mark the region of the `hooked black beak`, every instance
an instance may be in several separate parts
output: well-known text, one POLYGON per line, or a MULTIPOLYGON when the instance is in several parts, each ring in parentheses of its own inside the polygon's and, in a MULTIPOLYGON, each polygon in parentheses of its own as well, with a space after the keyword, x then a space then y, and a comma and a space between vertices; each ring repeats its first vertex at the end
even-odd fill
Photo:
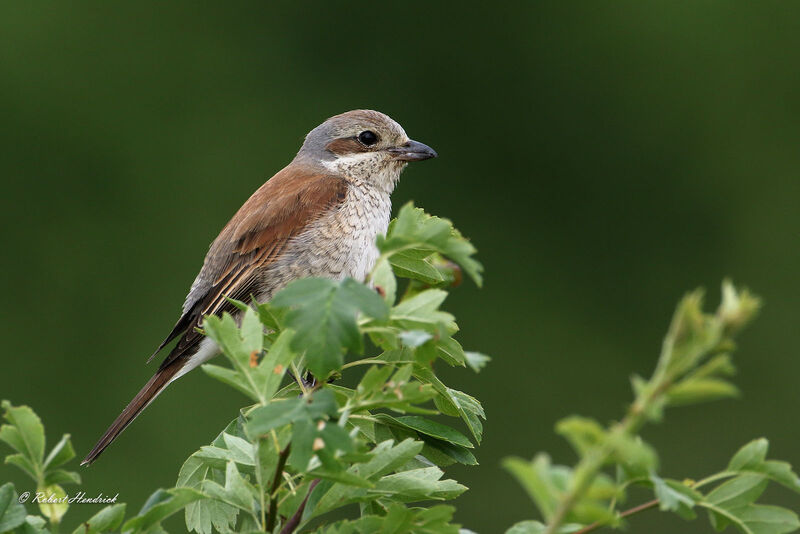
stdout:
POLYGON ((394 155, 394 160, 407 161, 419 161, 437 157, 439 155, 432 148, 422 143, 410 139, 408 142, 401 146, 388 149, 388 152, 394 155))

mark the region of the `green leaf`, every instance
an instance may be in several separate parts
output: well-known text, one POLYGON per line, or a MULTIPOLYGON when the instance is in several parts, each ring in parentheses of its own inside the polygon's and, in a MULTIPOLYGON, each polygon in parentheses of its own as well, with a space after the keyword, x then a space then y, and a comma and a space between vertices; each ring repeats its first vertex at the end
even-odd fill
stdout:
POLYGON ((250 383, 243 379, 242 373, 236 370, 212 364, 204 364, 200 367, 207 375, 228 385, 239 391, 256 402, 260 401, 258 395, 250 383))
POLYGON ((435 341, 438 354, 437 355, 448 363, 448 365, 455 366, 460 366, 464 367, 466 363, 466 357, 463 349, 459 342, 451 337, 443 337, 435 341))
POLYGON ((759 465, 765 461, 769 445, 768 441, 764 438, 759 438, 748 443, 739 449, 729 462, 727 469, 729 471, 739 471, 743 469, 755 467, 759 465))
POLYGON ((388 306, 394 305, 396 299, 397 285, 397 281, 388 260, 384 258, 378 261, 373 271, 371 280, 376 290, 380 288, 384 295, 384 299, 388 306))
POLYGON ((591 450, 599 445, 606 443, 608 439, 607 432, 599 423, 592 419, 579 416, 571 416, 558 421, 555 431, 560 435, 564 436, 579 456, 584 456, 591 450))
POLYGON ((429 367, 421 365, 414 365, 414 374, 421 382, 431 384, 440 396, 437 400, 437 406, 444 413, 450 415, 456 414, 460 416, 479 445, 481 441, 483 428, 480 419, 486 417, 482 406, 478 400, 465 393, 448 388, 439 380, 429 367))
POLYGON ((14 530, 14 534, 50 534, 50 531, 46 527, 47 523, 45 519, 39 516, 29 515, 25 517, 25 522, 14 530))
POLYGON ((403 329, 411 329, 436 330, 439 326, 443 326, 449 331, 457 330, 452 314, 437 310, 447 296, 447 292, 437 289, 428 289, 404 300, 392 308, 390 315, 391 323, 403 329))
POLYGON ((753 534, 784 534, 796 531, 800 526, 800 521, 795 513, 787 509, 775 506, 759 505, 749 505, 733 512, 753 534))
POLYGON ((720 532, 727 524, 732 523, 744 534, 787 534, 800 528, 800 521, 795 513, 784 508, 772 506, 749 504, 733 509, 725 509, 706 502, 701 502, 697 504, 706 508, 710 511, 711 525, 720 532))
POLYGON ((44 462, 44 468, 47 469, 57 468, 75 457, 75 453, 71 443, 69 434, 64 434, 61 439, 53 448, 48 455, 44 462))
MULTIPOLYGON (((185 511, 185 522, 188 531, 194 531, 200 534, 211 534, 213 528, 222 533, 234 526, 238 513, 238 509, 221 501, 214 499, 203 499, 187 504, 185 511)), ((187 487, 200 490, 204 481, 208 479, 224 485, 224 473, 217 469, 213 469, 206 458, 199 458, 204 453, 202 449, 188 458, 181 468, 176 485, 178 487, 187 487)), ((233 420, 217 437, 211 444, 218 448, 224 444, 224 435, 235 431, 239 420, 233 420)), ((220 460, 223 470, 227 467, 225 460, 220 460)))
MULTIPOLYGON (((203 323, 203 327, 207 336, 214 340, 220 348, 237 366, 249 367, 251 353, 244 341, 242 334, 237 326, 235 321, 230 314, 226 313, 221 317, 210 315, 205 318, 203 323)), ((259 347, 257 352, 261 352, 259 347)))
POLYGON ((79 474, 75 472, 58 469, 53 470, 46 470, 44 485, 63 484, 81 484, 81 478, 79 474))
POLYGON ((475 534, 463 529, 459 529, 457 525, 450 524, 454 511, 453 507, 441 505, 428 508, 408 508, 398 503, 390 503, 387 508, 385 515, 366 514, 355 520, 342 520, 322 528, 319 534, 359 534, 370 533, 393 534, 475 534))
MULTIPOLYGON (((383 441, 377 444, 370 453, 372 457, 369 461, 353 465, 347 471, 363 479, 373 482, 404 465, 414 458, 423 449, 423 442, 407 439, 395 445, 391 440, 383 441)), ((317 516, 349 503, 369 499, 366 489, 344 484, 334 484, 326 491, 321 491, 319 500, 313 508, 312 516, 317 516)))
POLYGON ((549 521, 553 515, 560 499, 561 492, 554 483, 550 459, 546 454, 538 454, 533 460, 529 462, 520 458, 511 457, 503 460, 502 465, 522 486, 535 504, 544 518, 549 521))
POLYGON ((468 448, 456 445, 446 441, 440 440, 423 435, 422 438, 425 444, 423 451, 424 456, 440 466, 445 466, 455 462, 465 465, 478 465, 477 459, 468 448), (431 453, 432 449, 442 456, 442 458, 448 461, 441 463, 433 459, 431 453))
POLYGON ((15 465, 21 469, 33 479, 38 482, 39 476, 37 468, 29 458, 20 453, 6 456, 5 463, 12 465, 15 465))
POLYGON ((439 500, 455 498, 468 489, 454 480, 440 480, 443 474, 442 470, 437 467, 425 467, 406 471, 382 477, 368 493, 372 493, 398 497, 411 501, 431 499, 439 500))
POLYGON ((545 525, 538 521, 526 520, 515 524, 507 530, 505 534, 543 534, 546 530, 546 525, 545 525))
POLYGON ((381 367, 375 366, 371 366, 364 375, 358 385, 356 390, 359 395, 366 396, 369 394, 377 393, 381 391, 393 370, 390 366, 385 366, 381 367))
POLYGON ((38 503, 39 509, 43 516, 51 523, 59 523, 69 507, 69 503, 67 501, 68 497, 65 491, 57 484, 52 484, 45 487, 41 487, 37 488, 37 493, 43 493, 45 498, 38 503))
POLYGON ((797 474, 793 472, 791 465, 784 461, 766 460, 768 448, 768 441, 763 438, 752 441, 741 448, 734 456, 728 464, 727 471, 738 473, 750 473, 762 475, 800 494, 800 479, 797 474))
POLYGON ((341 483, 346 485, 364 488, 370 488, 374 486, 371 482, 350 472, 341 470, 333 471, 323 468, 318 468, 309 472, 309 477, 323 479, 341 483))
POLYGON ((139 514, 125 522, 121 531, 138 530, 143 531, 151 528, 176 512, 184 508, 188 504, 206 498, 205 494, 190 488, 174 488, 167 490, 159 489, 151 495, 145 503, 139 514))
POLYGON ((697 378, 683 381, 671 387, 667 392, 667 400, 670 405, 676 406, 708 402, 725 398, 734 397, 739 396, 739 391, 737 387, 725 380, 717 378, 697 378))
POLYGON ((401 252, 391 256, 389 261, 393 269, 397 276, 418 280, 426 284, 434 285, 445 280, 440 271, 424 258, 417 258, 412 254, 401 252))
POLYGON ((107 506, 103 508, 88 519, 75 529, 72 534, 98 534, 118 530, 124 519, 126 505, 121 503, 107 506))
POLYGON ((474 371, 477 373, 486 366, 486 365, 491 359, 489 356, 476 352, 465 351, 464 353, 466 360, 467 365, 474 371))
POLYGON ((401 426, 435 438, 468 448, 472 448, 473 445, 468 438, 453 428, 425 418, 417 416, 392 417, 385 414, 379 414, 374 416, 377 420, 386 424, 392 424, 401 426))
POLYGON ((45 443, 44 428, 39 418, 29 406, 19 406, 15 407, 8 401, 4 400, 0 405, 5 412, 4 417, 9 423, 0 427, 0 440, 5 442, 29 460, 32 465, 37 468, 42 465, 44 456, 45 443))
POLYGON ((729 510, 747 505, 752 503, 762 495, 769 481, 763 476, 755 474, 745 474, 725 482, 713 489, 706 497, 706 501, 720 508, 729 510))
POLYGON ((294 350, 305 353, 308 367, 318 379, 323 379, 343 365, 342 349, 346 348, 358 353, 363 350, 363 340, 357 324, 357 311, 383 321, 389 313, 387 305, 377 292, 349 278, 342 281, 338 281, 322 278, 306 278, 294 281, 275 295, 271 302, 274 306, 291 308, 286 317, 287 325, 296 331, 291 345, 294 350))
POLYGON ((257 304, 257 310, 261 323, 267 328, 273 331, 282 331, 285 319, 285 310, 274 306, 269 302, 257 304))
POLYGON ((433 338, 433 335, 427 332, 419 330, 402 331, 398 336, 405 347, 415 348, 421 346, 429 340, 433 338))
MULTIPOLYGON (((547 530, 547 526, 538 521, 533 521, 530 520, 517 523, 507 530, 505 534, 542 534, 547 530)), ((579 531, 585 528, 585 525, 577 524, 568 524, 560 526, 557 532, 559 534, 571 534, 579 531)))
POLYGON ((316 391, 312 395, 301 398, 283 399, 273 399, 268 405, 257 408, 250 414, 246 428, 247 435, 254 439, 259 436, 267 434, 270 430, 301 420, 312 421, 328 416, 336 415, 338 408, 334 395, 330 389, 321 389, 316 391))
MULTIPOLYGON (((484 267, 471 257, 475 252, 475 248, 454 228, 449 220, 431 216, 409 203, 402 207, 396 219, 392 221, 385 236, 378 236, 377 245, 383 256, 389 256, 391 262, 398 254, 403 258, 424 257, 432 252, 438 252, 456 263, 480 286, 482 282, 481 273, 484 267)), ((400 271, 407 270, 409 275, 422 276, 434 276, 422 266, 409 266, 409 261, 400 260, 400 271)))
POLYGON ((677 481, 671 480, 664 480, 653 473, 650 478, 654 485, 655 496, 659 499, 659 509, 663 511, 671 511, 676 513, 685 519, 694 519, 696 515, 693 510, 696 503, 702 500, 703 496, 699 493, 685 485, 677 481))
POLYGON ((246 511, 252 514, 255 510, 255 499, 256 491, 248 482, 244 480, 238 470, 235 462, 229 461, 226 466, 225 483, 224 487, 212 480, 205 480, 203 484, 203 490, 206 495, 230 505, 246 511))
POLYGON ((9 531, 25 523, 26 513, 25 507, 19 503, 17 494, 12 483, 6 483, 0 487, 0 532, 4 532, 9 531))

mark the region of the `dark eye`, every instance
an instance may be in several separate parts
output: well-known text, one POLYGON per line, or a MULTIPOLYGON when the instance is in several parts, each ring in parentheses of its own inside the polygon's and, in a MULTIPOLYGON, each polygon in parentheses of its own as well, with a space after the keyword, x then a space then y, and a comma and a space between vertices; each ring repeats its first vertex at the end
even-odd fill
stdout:
POLYGON ((372 146, 378 142, 378 136, 372 131, 367 130, 360 133, 357 138, 358 138, 359 142, 366 146, 372 146))

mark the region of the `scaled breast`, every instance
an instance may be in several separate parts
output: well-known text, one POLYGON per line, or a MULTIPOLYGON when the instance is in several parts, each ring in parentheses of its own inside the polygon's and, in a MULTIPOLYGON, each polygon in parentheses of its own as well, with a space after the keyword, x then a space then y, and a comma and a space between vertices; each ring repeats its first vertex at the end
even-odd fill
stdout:
POLYGON ((265 274, 259 301, 271 299, 272 294, 296 278, 315 276, 342 279, 348 277, 363 281, 374 265, 379 254, 375 244, 376 236, 386 232, 391 211, 391 204, 388 192, 366 185, 351 185, 345 198, 340 206, 314 222, 300 235, 291 240, 284 255, 265 274))

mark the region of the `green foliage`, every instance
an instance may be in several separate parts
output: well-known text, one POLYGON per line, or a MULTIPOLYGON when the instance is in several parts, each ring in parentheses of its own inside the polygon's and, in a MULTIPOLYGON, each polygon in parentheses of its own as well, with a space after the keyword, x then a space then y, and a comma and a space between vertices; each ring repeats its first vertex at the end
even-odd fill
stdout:
MULTIPOLYGON (((478 281, 481 266, 470 257, 474 250, 448 223, 407 205, 380 244, 381 256, 371 276, 377 290, 351 280, 303 279, 291 283, 266 304, 237 305, 243 312, 240 327, 230 315, 206 318, 203 330, 220 346, 231 367, 204 365, 205 372, 239 389, 257 404, 245 410, 210 444, 188 458, 180 472, 177 485, 201 492, 205 497, 186 506, 186 528, 198 532, 297 529, 342 507, 357 505, 363 511, 359 521, 335 523, 327 527, 332 532, 372 531, 378 525, 396 521, 415 531, 454 531, 451 508, 413 509, 406 504, 420 501, 453 499, 467 488, 445 477, 442 468, 455 463, 476 465, 472 442, 462 432, 430 416, 441 415, 460 418, 476 442, 481 439, 483 410, 478 400, 442 384, 432 367, 439 359, 450 365, 467 366, 467 355, 453 336, 458 330, 453 316, 440 309, 448 293, 442 289, 448 268, 433 254, 447 255, 478 281), (329 378, 357 373, 356 388, 329 384, 329 378), (372 356, 348 362, 346 356, 365 352, 365 333, 376 349, 372 356), (289 368, 297 381, 279 390, 280 378, 289 368), (405 291, 398 299, 398 277, 410 278, 405 291)), ((469 365, 477 371, 489 358, 471 352, 469 365)))
POLYGON ((552 465, 547 455, 539 454, 530 462, 516 458, 508 458, 503 465, 521 484, 539 510, 545 523, 526 521, 513 526, 507 533, 523 533, 590 532, 604 526, 618 529, 626 516, 657 506, 661 511, 672 512, 687 520, 696 518, 700 510, 705 509, 714 529, 720 531, 731 525, 746 534, 781 534, 796 531, 800 526, 797 515, 789 509, 755 503, 771 481, 800 493, 800 481, 788 463, 766 459, 768 442, 762 438, 745 445, 733 457, 726 468, 699 481, 663 479, 658 474, 658 458, 654 449, 639 437, 638 431, 645 422, 660 422, 667 407, 698 403, 735 395, 738 390, 728 380, 734 370, 730 356, 733 346, 732 336, 751 320, 759 308, 759 301, 746 291, 737 292, 728 281, 722 287, 722 302, 714 315, 702 312, 702 292, 688 294, 678 306, 665 339, 655 371, 649 380, 633 377, 635 398, 622 421, 606 426, 588 418, 573 416, 559 422, 555 428, 573 447, 580 459, 574 467, 552 465), (625 512, 618 510, 618 503, 624 500, 628 489, 635 484, 653 490, 654 500, 625 512))
MULTIPOLYGON (((481 353, 465 351, 455 337, 459 329, 453 316, 442 309, 448 286, 459 283, 462 270, 480 285, 482 267, 471 257, 475 250, 449 223, 407 204, 378 243, 380 256, 366 286, 353 280, 303 279, 289 284, 268 303, 231 301, 242 313, 204 319, 204 333, 218 344, 230 366, 204 364, 204 372, 243 393, 250 402, 209 444, 201 447, 183 463, 174 488, 157 489, 135 515, 125 518, 126 504, 113 502, 83 522, 73 533, 162 533, 162 521, 182 510, 187 531, 202 534, 241 532, 289 533, 308 529, 331 534, 368 533, 469 533, 453 523, 454 508, 439 502, 456 498, 468 488, 446 477, 444 469, 453 464, 477 465, 474 447, 481 442, 485 413, 478 399, 445 385, 435 373, 436 362, 480 371, 490 359, 481 353), (341 509, 358 510, 358 519, 339 520, 341 509), (333 384, 340 377, 354 388, 333 384)), ((759 300, 725 282, 721 307, 713 314, 703 313, 701 292, 688 294, 677 307, 652 378, 633 377, 634 400, 622 420, 606 426, 588 417, 570 416, 559 421, 555 430, 567 440, 580 459, 574 466, 554 465, 544 452, 529 461, 510 457, 502 463, 539 509, 543 521, 521 521, 506 531, 511 534, 587 533, 603 527, 622 528, 626 516, 656 507, 689 520, 705 514, 716 531, 732 527, 746 534, 784 534, 800 529, 800 519, 790 510, 757 502, 771 482, 800 494, 800 480, 788 463, 767 458, 768 440, 761 438, 744 445, 720 471, 698 481, 661 478, 657 452, 638 435, 643 424, 662 420, 666 408, 733 396, 732 337, 756 314, 759 300), (626 511, 618 510, 632 485, 651 490, 655 499, 626 511)), ((5 459, 33 478, 38 492, 54 498, 39 505, 40 515, 29 515, 12 484, 0 485, 0 531, 30 534, 56 532, 70 504, 61 485, 81 482, 77 474, 63 468, 75 456, 67 434, 47 454, 43 425, 31 408, 2 402, 6 423, 0 429, 0 439, 14 450, 5 459)))
MULTIPOLYGON (((478 353, 466 353, 454 337, 458 329, 452 315, 441 310, 447 286, 459 280, 461 269, 479 283, 481 265, 471 257, 476 250, 447 222, 408 205, 379 244, 381 257, 370 276, 376 288, 351 280, 303 279, 289 284, 268 303, 231 302, 243 313, 205 318, 203 332, 217 343, 230 366, 205 364, 204 372, 243 393, 254 405, 244 409, 209 445, 203 446, 184 462, 174 488, 156 490, 137 514, 125 519, 125 504, 113 503, 84 522, 75 532, 163 532, 162 520, 183 510, 187 530, 202 534, 257 531, 294 532, 312 522, 324 526, 327 514, 346 506, 361 509, 360 520, 335 522, 322 528, 330 532, 372 532, 388 528, 393 532, 457 532, 451 507, 413 508, 411 502, 451 500, 467 489, 444 475, 442 468, 455 463, 477 465, 471 439, 436 416, 460 418, 475 441, 481 441, 483 409, 477 400, 442 383, 434 372, 435 361, 479 370, 489 359, 478 353), (328 382, 341 374, 354 377, 353 389, 328 382), (351 357, 365 352, 364 336, 370 337, 373 355, 353 361, 351 357), (398 296, 399 277, 408 279, 402 296, 398 296), (295 380, 281 387, 288 370, 295 380)), ((75 455, 66 435, 45 458, 44 429, 32 409, 3 404, 9 424, 2 427, 0 438, 18 451, 7 458, 53 494, 65 495, 57 484, 80 481, 76 474, 59 469, 75 455)), ((0 531, 42 531, 47 522, 27 515, 12 485, 0 487, 0 531)), ((41 509, 54 530, 68 504, 41 509)))

